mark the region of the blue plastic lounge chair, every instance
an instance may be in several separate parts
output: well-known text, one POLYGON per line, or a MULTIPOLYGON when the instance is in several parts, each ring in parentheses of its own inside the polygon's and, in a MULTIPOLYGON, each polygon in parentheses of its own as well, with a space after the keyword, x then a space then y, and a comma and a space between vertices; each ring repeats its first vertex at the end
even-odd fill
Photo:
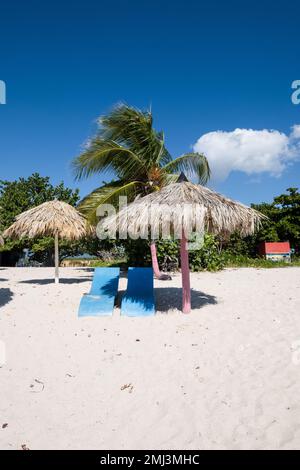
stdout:
POLYGON ((120 268, 105 267, 101 268, 95 268, 93 280, 90 292, 82 297, 79 308, 78 316, 111 316, 113 312, 115 298, 117 294, 120 268))
POLYGON ((130 267, 128 270, 128 281, 127 290, 122 300, 121 311, 121 315, 132 316, 132 317, 139 316, 150 316, 155 314, 155 307, 153 283, 153 268, 136 268, 130 267))

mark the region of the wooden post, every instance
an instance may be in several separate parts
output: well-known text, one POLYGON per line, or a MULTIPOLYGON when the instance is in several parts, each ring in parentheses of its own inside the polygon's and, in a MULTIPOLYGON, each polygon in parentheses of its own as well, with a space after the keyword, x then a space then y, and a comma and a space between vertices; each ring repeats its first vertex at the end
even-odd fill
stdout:
POLYGON ((58 284, 59 282, 59 256, 58 239, 58 232, 56 232, 55 235, 55 283, 58 284))
POLYGON ((183 313, 189 313, 191 309, 191 298, 190 281, 189 262, 187 246, 187 240, 185 236, 184 230, 182 230, 182 234, 180 250, 181 256, 181 263, 182 285, 182 309, 183 313))

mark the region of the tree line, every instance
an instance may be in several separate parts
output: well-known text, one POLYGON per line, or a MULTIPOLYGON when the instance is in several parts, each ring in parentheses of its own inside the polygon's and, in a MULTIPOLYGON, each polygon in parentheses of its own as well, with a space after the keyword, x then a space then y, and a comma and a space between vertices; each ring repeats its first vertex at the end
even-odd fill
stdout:
MULTIPOLYGON (((289 240, 292 248, 299 254, 300 240, 300 194, 297 188, 288 188, 285 193, 275 197, 271 203, 254 204, 251 206, 264 214, 269 218, 263 224, 258 232, 252 236, 243 238, 237 233, 232 235, 229 240, 221 240, 211 236, 206 237, 201 251, 191 254, 191 263, 194 270, 205 268, 210 264, 218 268, 223 253, 233 256, 243 255, 252 258, 257 257, 257 248, 260 241, 284 241, 289 240)), ((64 182, 55 186, 51 184, 50 179, 35 173, 27 178, 20 178, 15 181, 0 181, 0 233, 12 224, 16 216, 22 212, 54 198, 64 201, 76 207, 80 199, 78 190, 65 187, 64 182)), ((88 237, 78 242, 62 242, 61 258, 81 255, 86 253, 92 256, 104 258, 106 253, 111 251, 117 253, 124 250, 131 263, 150 264, 149 248, 146 241, 100 241, 96 238, 88 237)), ((31 240, 27 239, 12 241, 7 239, 0 249, 2 253, 2 264, 14 265, 25 248, 29 248, 32 259, 47 265, 52 265, 54 240, 48 236, 43 238, 31 240)), ((177 264, 177 243, 170 241, 159 241, 158 246, 158 258, 161 265, 169 260, 173 267, 177 264)))

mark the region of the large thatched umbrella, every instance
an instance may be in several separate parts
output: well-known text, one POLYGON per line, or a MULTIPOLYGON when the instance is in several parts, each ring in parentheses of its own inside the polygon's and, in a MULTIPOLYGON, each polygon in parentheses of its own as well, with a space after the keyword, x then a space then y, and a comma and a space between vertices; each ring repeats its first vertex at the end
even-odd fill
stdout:
POLYGON ((161 235, 168 235, 169 229, 174 238, 181 238, 181 263, 183 294, 183 313, 189 313, 191 306, 190 281, 187 245, 187 239, 192 232, 208 232, 221 235, 225 237, 236 231, 245 236, 253 233, 264 216, 255 210, 225 197, 205 187, 188 182, 182 174, 178 182, 166 186, 161 190, 136 200, 123 209, 116 215, 108 217, 101 222, 101 230, 114 234, 116 230, 122 232, 122 239, 126 230, 131 238, 148 238, 150 230, 153 239, 161 235))
POLYGON ((70 240, 77 240, 83 237, 87 232, 86 220, 74 207, 62 201, 54 200, 42 204, 26 211, 18 215, 14 223, 4 232, 3 237, 18 238, 26 237, 33 238, 47 236, 54 237, 55 241, 55 282, 59 283, 59 259, 58 242, 59 238, 70 240))

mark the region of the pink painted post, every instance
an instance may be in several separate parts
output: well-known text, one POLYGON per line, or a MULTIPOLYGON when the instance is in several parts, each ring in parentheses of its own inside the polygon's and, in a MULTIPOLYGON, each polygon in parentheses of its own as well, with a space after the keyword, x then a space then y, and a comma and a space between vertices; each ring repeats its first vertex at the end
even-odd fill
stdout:
POLYGON ((155 277, 159 280, 170 280, 172 279, 170 275, 168 274, 161 273, 159 267, 157 257, 156 246, 154 241, 151 241, 150 246, 152 262, 152 265, 155 277))
POLYGON ((187 240, 185 236, 184 230, 182 230, 182 234, 180 250, 181 256, 181 263, 182 285, 182 309, 183 313, 190 313, 191 307, 191 296, 190 283, 189 262, 187 246, 187 240))
POLYGON ((152 263, 154 274, 157 279, 159 279, 161 275, 157 259, 156 246, 154 241, 151 241, 150 246, 151 253, 152 263))

